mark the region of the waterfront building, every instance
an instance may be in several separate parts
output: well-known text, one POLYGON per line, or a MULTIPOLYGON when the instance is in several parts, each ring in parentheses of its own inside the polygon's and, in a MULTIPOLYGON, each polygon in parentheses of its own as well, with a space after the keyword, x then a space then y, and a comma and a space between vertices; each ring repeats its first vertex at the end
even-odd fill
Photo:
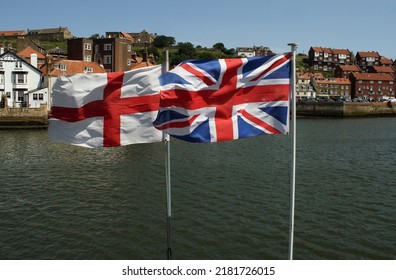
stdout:
POLYGON ((369 73, 379 73, 390 74, 394 76, 395 76, 395 71, 394 67, 390 66, 370 66, 367 71, 369 73))
MULTIPOLYGON (((89 61, 73 60, 64 59, 60 60, 54 60, 54 61, 50 59, 46 65, 41 68, 44 80, 44 86, 47 87, 49 92, 52 93, 52 88, 55 81, 59 76, 76 74, 85 73, 105 73, 105 69, 100 65, 98 63, 89 61)), ((49 104, 51 104, 51 95, 49 98, 49 104)))
POLYGON ((334 73, 334 77, 339 78, 349 78, 349 75, 356 72, 360 74, 361 70, 358 65, 337 65, 335 68, 334 73))
POLYGON ((351 81, 347 78, 326 78, 322 76, 312 76, 311 80, 313 87, 316 93, 316 97, 328 99, 332 99, 336 100, 342 98, 351 98, 351 81))
POLYGON ((394 62, 393 61, 393 60, 383 56, 381 56, 380 61, 380 66, 392 66, 394 62))
POLYGON ((347 49, 337 49, 318 47, 311 47, 308 53, 308 62, 309 66, 313 68, 313 70, 318 71, 333 71, 338 64, 345 65, 353 64, 354 59, 352 53, 347 49))
POLYGON ((366 72, 369 66, 379 66, 380 64, 380 59, 381 57, 378 52, 372 51, 367 52, 361 51, 356 53, 356 61, 357 65, 361 68, 363 72, 366 72))
POLYGON ((311 76, 314 74, 308 73, 297 72, 296 75, 296 98, 301 100, 305 100, 313 98, 317 97, 316 96, 316 92, 315 92, 311 82, 311 76))
POLYGON ((72 39, 69 39, 67 42, 68 47, 67 50, 68 56, 67 58, 71 60, 77 60, 86 61, 90 62, 93 61, 93 39, 87 38, 76 38, 72 39))
POLYGON ((37 68, 39 69, 45 64, 46 58, 42 53, 36 50, 31 47, 27 47, 21 51, 17 53, 18 56, 22 58, 29 63, 32 64, 31 57, 31 56, 33 53, 37 55, 37 68))
POLYGON ((38 58, 36 53, 32 53, 29 59, 30 63, 16 54, 10 51, 4 52, 4 48, 0 48, 0 93, 1 101, 6 104, 7 107, 16 108, 39 108, 43 104, 48 104, 48 89, 43 86, 42 73, 37 67, 38 58))
POLYGON ((386 73, 351 73, 350 77, 352 92, 352 98, 355 98, 367 100, 380 100, 387 99, 391 97, 395 97, 395 83, 393 75, 386 73))

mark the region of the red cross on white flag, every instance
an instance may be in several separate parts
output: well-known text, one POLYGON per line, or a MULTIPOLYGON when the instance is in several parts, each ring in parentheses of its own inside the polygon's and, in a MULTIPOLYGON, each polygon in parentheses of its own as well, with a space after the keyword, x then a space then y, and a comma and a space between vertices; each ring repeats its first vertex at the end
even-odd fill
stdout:
POLYGON ((159 77, 161 73, 161 66, 153 66, 125 72, 116 72, 104 74, 79 74, 59 77, 53 87, 53 97, 49 125, 49 133, 51 140, 58 141, 88 147, 108 147, 140 143, 161 142, 163 133, 155 129, 152 123, 156 116, 159 106, 159 77))

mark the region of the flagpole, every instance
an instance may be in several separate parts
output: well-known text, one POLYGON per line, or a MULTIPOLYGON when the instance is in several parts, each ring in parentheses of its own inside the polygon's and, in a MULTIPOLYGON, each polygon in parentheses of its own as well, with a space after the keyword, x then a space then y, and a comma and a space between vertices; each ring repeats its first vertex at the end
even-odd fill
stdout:
MULTIPOLYGON (((171 189, 170 156, 170 137, 168 133, 163 133, 163 140, 165 152, 165 162, 166 184, 166 196, 167 228, 167 259, 170 260, 172 259, 172 251, 171 228, 171 220, 172 216, 171 209, 171 189)), ((168 50, 163 50, 163 54, 162 73, 169 71, 169 54, 168 50)))
POLYGON ((296 69, 296 51, 298 44, 296 43, 291 43, 287 44, 291 47, 292 57, 292 72, 290 84, 291 84, 291 97, 292 105, 291 124, 292 146, 292 155, 291 178, 290 201, 290 213, 289 236, 289 260, 293 260, 293 254, 294 232, 295 199, 295 195, 296 163, 296 96, 295 91, 296 69))

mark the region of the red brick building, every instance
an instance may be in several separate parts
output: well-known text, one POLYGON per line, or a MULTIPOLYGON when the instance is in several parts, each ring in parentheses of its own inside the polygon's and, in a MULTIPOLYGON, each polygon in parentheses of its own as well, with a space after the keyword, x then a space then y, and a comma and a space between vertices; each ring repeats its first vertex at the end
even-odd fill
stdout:
POLYGON ((342 98, 351 98, 351 81, 347 78, 327 78, 315 76, 311 81, 316 92, 316 97, 323 98, 328 98, 336 100, 342 98))
POLYGON ((339 78, 349 78, 349 75, 356 72, 360 74, 361 70, 358 65, 337 65, 335 68, 334 73, 334 77, 339 78))
POLYGON ((68 55, 68 59, 73 60, 80 60, 89 62, 93 61, 93 41, 92 39, 84 38, 74 38, 76 39, 72 39, 68 40, 68 50, 67 48, 68 55))
POLYGON ((393 75, 386 73, 351 73, 350 76, 351 85, 352 93, 352 98, 359 98, 367 100, 379 100, 386 99, 391 97, 395 97, 395 83, 393 75))
POLYGON ((390 66, 370 66, 367 71, 369 73, 379 73, 390 74, 394 76, 395 78, 395 71, 394 67, 390 66))
POLYGON ((308 62, 309 66, 313 67, 313 70, 318 71, 334 71, 335 67, 339 64, 344 65, 348 65, 353 63, 353 56, 351 52, 347 49, 336 49, 317 47, 311 47, 308 53, 308 62))
POLYGON ((131 69, 132 45, 133 41, 128 38, 102 38, 98 39, 93 39, 93 50, 94 56, 93 61, 97 62, 105 67, 106 72, 116 72, 127 71, 131 69))
POLYGON ((394 62, 393 61, 393 60, 383 56, 381 56, 380 61, 380 66, 392 66, 394 62))
POLYGON ((369 52, 357 52, 356 57, 356 64, 365 72, 367 71, 368 67, 373 66, 379 66, 381 57, 378 52, 371 51, 369 52))

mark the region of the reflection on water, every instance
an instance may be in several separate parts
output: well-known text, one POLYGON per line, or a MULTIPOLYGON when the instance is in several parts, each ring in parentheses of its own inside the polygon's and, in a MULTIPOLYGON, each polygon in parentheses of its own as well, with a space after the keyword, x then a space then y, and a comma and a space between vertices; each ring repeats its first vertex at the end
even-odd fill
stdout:
MULTIPOLYGON (((0 198, 0 259, 166 259, 166 201, 164 171, 164 153, 162 143, 143 144, 107 149, 89 149, 49 142, 46 131, 0 131, 0 187, 2 194, 0 198)), ((288 250, 289 196, 290 180, 290 137, 282 135, 260 137, 224 143, 192 144, 172 139, 171 148, 172 188, 172 227, 173 255, 175 259, 286 259, 288 250)), ((396 118, 342 120, 302 119, 297 122, 297 178, 294 259, 396 259, 394 233, 396 229, 394 203, 396 199, 395 182, 392 173, 395 161, 396 118)))

